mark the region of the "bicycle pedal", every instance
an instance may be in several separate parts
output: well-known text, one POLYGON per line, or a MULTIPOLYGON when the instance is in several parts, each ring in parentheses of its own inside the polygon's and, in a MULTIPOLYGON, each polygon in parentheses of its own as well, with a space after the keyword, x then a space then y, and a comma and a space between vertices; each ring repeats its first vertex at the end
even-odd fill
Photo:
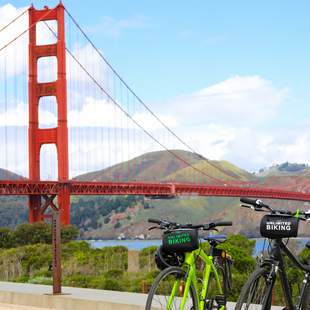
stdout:
POLYGON ((223 295, 216 295, 218 296, 214 296, 216 297, 214 298, 217 304, 218 309, 219 308, 223 306, 226 306, 226 297, 223 295))

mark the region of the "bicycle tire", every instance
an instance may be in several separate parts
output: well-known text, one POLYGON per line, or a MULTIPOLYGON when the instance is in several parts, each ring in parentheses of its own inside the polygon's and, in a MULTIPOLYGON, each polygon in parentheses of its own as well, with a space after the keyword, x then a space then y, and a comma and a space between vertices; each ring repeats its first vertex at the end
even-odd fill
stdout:
POLYGON ((239 298, 236 305, 235 310, 267 310, 271 309, 271 297, 266 296, 266 292, 270 284, 267 283, 267 279, 269 272, 264 268, 260 268, 255 270, 250 277, 243 287, 239 298), (263 309, 262 304, 263 300, 268 297, 267 308, 263 309), (262 288, 262 290, 259 289, 262 288))
MULTIPOLYGON (((180 286, 178 290, 177 295, 174 299, 170 309, 172 310, 176 310, 180 308, 179 306, 181 301, 182 293, 182 285, 184 286, 186 274, 184 270, 179 267, 170 267, 163 270, 155 279, 152 285, 148 294, 145 310, 158 309, 167 309, 166 304, 168 303, 168 299, 171 293, 172 288, 173 284, 177 281, 181 282, 180 286)), ((198 310, 198 304, 197 295, 193 283, 190 286, 190 293, 185 306, 184 310, 198 310)))
POLYGON ((309 282, 306 288, 305 295, 305 296, 303 300, 302 301, 301 306, 301 310, 306 310, 310 309, 310 285, 309 282))

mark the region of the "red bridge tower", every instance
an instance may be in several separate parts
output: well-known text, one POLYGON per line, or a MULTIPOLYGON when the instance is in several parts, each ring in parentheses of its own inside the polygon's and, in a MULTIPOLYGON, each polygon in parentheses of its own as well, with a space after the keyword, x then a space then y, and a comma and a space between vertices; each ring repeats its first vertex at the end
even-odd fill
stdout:
MULTIPOLYGON (((40 150, 42 145, 47 144, 55 144, 57 149, 58 167, 58 182, 68 182, 68 139, 67 116, 67 98, 65 44, 64 13, 64 7, 61 3, 52 9, 46 7, 42 10, 36 10, 33 6, 29 10, 29 93, 29 128, 28 132, 29 154, 29 177, 30 181, 40 181, 40 150), (39 128, 39 102, 40 98, 46 96, 56 96, 58 119, 57 127, 44 129, 39 128), (38 83, 37 73, 38 69, 37 67, 38 59, 42 57, 50 57, 55 56, 57 60, 57 80, 52 82, 38 83), (36 38, 37 23, 42 21, 55 20, 57 23, 57 41, 55 44, 42 45, 37 45, 36 38)), ((29 219, 30 223, 44 220, 44 212, 49 205, 53 207, 52 197, 45 197, 46 201, 43 207, 40 194, 35 196, 29 196, 29 219)), ((70 195, 68 190, 64 189, 59 194, 57 198, 62 224, 70 224, 70 195)))

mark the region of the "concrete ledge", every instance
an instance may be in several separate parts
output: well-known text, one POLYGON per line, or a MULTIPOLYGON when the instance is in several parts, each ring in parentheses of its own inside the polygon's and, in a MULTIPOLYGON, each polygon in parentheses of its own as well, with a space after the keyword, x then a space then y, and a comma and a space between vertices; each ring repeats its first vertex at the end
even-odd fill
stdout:
POLYGON ((19 305, 7 304, 0 303, 0 310, 52 310, 49 308, 41 308, 29 306, 23 306, 19 305))
POLYGON ((64 295, 49 295, 52 291, 52 287, 46 285, 24 284, 20 283, 0 282, 0 302, 2 303, 35 307, 66 310, 83 310, 87 309, 98 310, 144 310, 147 295, 143 294, 119 292, 102 290, 63 287, 63 291, 64 295))
MULTIPOLYGON (((146 302, 147 296, 146 294, 101 290, 80 288, 63 287, 63 295, 51 295, 52 290, 52 286, 44 285, 29 284, 5 282, 0 282, 0 303, 6 303, 1 305, 0 306, 0 310, 48 310, 52 309, 65 310, 144 310, 146 302)), ((235 304, 229 302, 227 305, 227 310, 233 310, 235 304)), ((284 307, 277 307, 273 306, 271 310, 280 310, 284 307)))

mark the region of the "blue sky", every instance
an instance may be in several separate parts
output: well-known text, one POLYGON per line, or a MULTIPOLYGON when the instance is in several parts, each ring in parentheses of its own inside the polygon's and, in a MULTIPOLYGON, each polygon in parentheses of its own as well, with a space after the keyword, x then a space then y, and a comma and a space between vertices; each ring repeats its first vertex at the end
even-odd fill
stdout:
MULTIPOLYGON (((310 96, 310 43, 309 39, 310 27, 310 2, 305 0, 296 2, 287 0, 233 1, 160 1, 156 0, 142 1, 135 0, 127 1, 91 1, 67 0, 63 3, 112 64, 132 87, 140 97, 146 101, 155 112, 175 117, 177 121, 174 130, 187 140, 192 142, 206 157, 214 159, 227 159, 244 168, 254 170, 283 161, 309 162, 310 142, 309 100, 310 96), (189 106, 197 112, 189 111, 189 106)), ((30 2, 22 0, 8 1, 16 7, 27 6, 30 2)), ((47 3, 52 7, 58 1, 32 1, 37 8, 47 3)), ((0 0, 0 7, 9 2, 0 0)))
MULTIPOLYGON (((310 30, 310 21, 309 17, 310 5, 309 1, 257 1, 153 1, 139 1, 135 0, 127 1, 71 1, 67 0, 63 3, 84 28, 99 48, 103 50, 106 56, 145 100, 162 100, 184 93, 188 93, 223 80, 234 75, 261 75, 278 86, 290 86, 300 97, 300 101, 308 95, 310 63, 309 55, 310 45, 308 38, 310 30), (109 25, 119 29, 114 32, 104 27, 109 25), (127 25, 117 27, 117 25, 127 20, 127 25), (108 23, 107 18, 112 19, 108 23)), ((32 1, 38 9, 47 3, 52 6, 58 1, 32 1)), ((9 2, 17 6, 27 6, 29 1, 18 0, 9 2)), ((8 2, 1 0, 2 5, 8 2)))

